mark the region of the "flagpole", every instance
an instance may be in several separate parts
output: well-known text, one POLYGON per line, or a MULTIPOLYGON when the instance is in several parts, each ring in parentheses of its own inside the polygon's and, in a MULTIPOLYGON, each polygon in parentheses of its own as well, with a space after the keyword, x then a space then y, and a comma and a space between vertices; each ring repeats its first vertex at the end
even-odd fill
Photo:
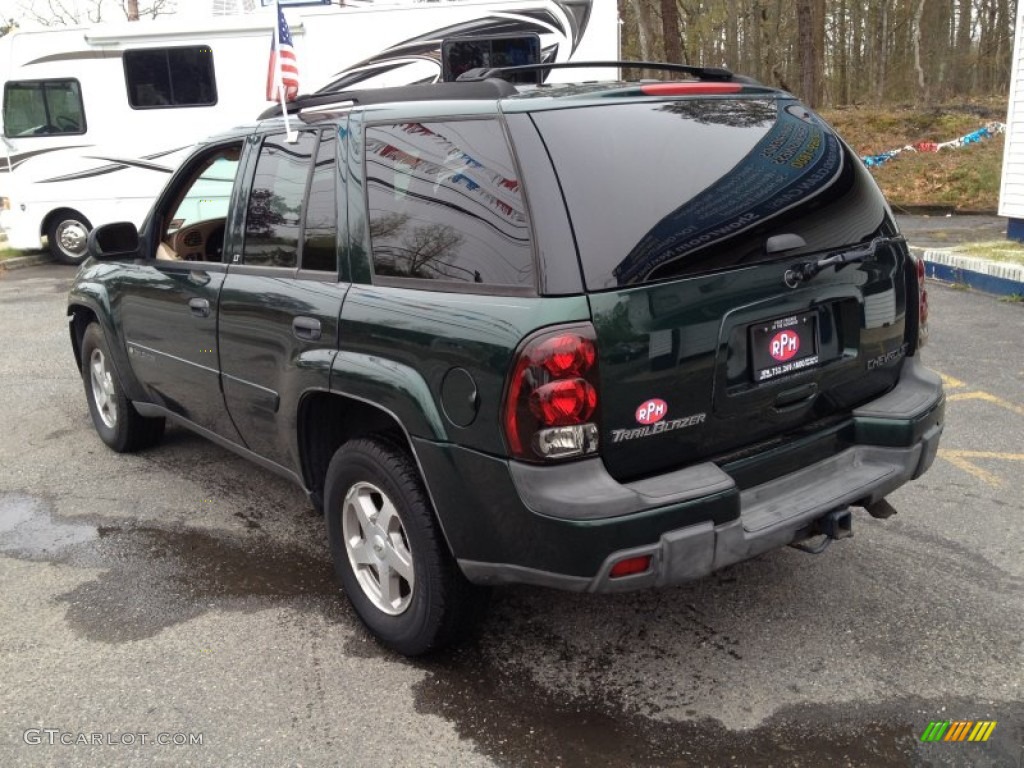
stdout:
POLYGON ((280 24, 281 12, 279 3, 275 0, 274 45, 276 54, 275 63, 275 81, 281 105, 286 131, 286 141, 293 144, 297 142, 298 134, 291 129, 285 95, 285 90, 281 74, 282 62, 280 40, 280 24))

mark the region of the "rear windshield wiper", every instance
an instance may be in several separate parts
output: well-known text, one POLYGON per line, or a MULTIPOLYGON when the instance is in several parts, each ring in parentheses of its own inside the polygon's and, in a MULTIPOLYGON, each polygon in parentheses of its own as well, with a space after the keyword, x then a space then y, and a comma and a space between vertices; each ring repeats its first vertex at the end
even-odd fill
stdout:
POLYGON ((848 264, 863 262, 872 258, 879 247, 905 241, 904 236, 898 235, 893 237, 877 237, 862 247, 834 253, 824 257, 795 265, 786 271, 784 279, 787 286, 794 288, 800 284, 813 278, 827 267, 835 266, 837 272, 848 264))

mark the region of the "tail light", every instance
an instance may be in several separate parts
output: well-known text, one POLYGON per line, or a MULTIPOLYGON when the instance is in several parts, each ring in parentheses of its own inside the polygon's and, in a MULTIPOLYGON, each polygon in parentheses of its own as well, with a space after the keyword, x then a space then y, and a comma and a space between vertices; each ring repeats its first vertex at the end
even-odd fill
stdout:
POLYGON ((598 406, 598 365, 594 328, 587 323, 548 331, 530 337, 520 348, 512 366, 503 407, 503 421, 509 452, 512 457, 534 462, 575 457, 596 453, 599 433, 596 417, 598 406))
POLYGON ((691 82, 661 82, 645 84, 640 87, 640 92, 645 95, 659 96, 676 95, 693 95, 726 94, 739 93, 744 85, 735 83, 691 82))

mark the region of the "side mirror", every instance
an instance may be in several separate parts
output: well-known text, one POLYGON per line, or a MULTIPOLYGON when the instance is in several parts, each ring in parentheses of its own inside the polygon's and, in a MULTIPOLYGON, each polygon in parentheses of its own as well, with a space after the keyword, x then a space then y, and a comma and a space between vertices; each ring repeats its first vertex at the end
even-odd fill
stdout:
POLYGON ((87 249, 90 256, 99 261, 134 259, 139 257, 139 235, 136 226, 130 222, 118 222, 99 226, 90 232, 87 243, 87 249))

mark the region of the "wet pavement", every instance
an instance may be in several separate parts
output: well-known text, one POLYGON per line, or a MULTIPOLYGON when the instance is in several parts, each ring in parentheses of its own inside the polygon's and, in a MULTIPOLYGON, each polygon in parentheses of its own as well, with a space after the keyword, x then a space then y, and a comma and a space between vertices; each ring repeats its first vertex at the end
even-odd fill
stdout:
POLYGON ((926 360, 949 376, 949 424, 942 448, 949 451, 922 480, 892 496, 900 514, 887 522, 856 516, 854 537, 815 557, 784 549, 679 588, 630 595, 588 596, 525 588, 500 590, 476 639, 431 661, 409 661, 382 650, 361 627, 333 582, 322 523, 299 489, 184 431, 172 428, 160 447, 134 456, 113 455, 92 432, 60 312, 69 271, 48 266, 0 279, 0 384, 8 395, 0 404, 0 585, 0 765, 278 765, 411 766, 1024 765, 1024 561, 1020 493, 1020 429, 1024 424, 1024 367, 1018 355, 1024 308, 936 286, 932 293, 933 328, 926 360), (26 743, 25 729, 54 729, 66 734, 202 733, 202 746, 163 746, 26 743), (997 720, 987 744, 919 742, 930 720, 997 720))
MULTIPOLYGON (((625 712, 610 698, 581 695, 564 696, 529 679, 508 659, 498 659, 482 638, 432 660, 408 662, 380 648, 359 629, 341 649, 348 656, 408 667, 427 674, 409 689, 416 713, 447 718, 459 735, 498 765, 625 765, 648 766, 727 765, 820 765, 837 762, 850 765, 960 764, 964 754, 951 754, 940 745, 921 746, 916 738, 919 722, 935 712, 928 700, 907 698, 880 703, 831 706, 793 705, 781 709, 755 728, 736 731, 709 717, 681 722, 625 712)), ((0 551, 9 557, 95 571, 98 575, 53 598, 65 607, 64 622, 74 634, 89 641, 110 644, 135 643, 208 612, 238 611, 252 615, 277 603, 343 625, 354 624, 354 616, 339 599, 327 562, 290 547, 187 529, 166 530, 125 521, 125 526, 58 521, 44 500, 13 494, 0 495, 0 551)), ((976 719, 1002 719, 1005 725, 985 748, 971 752, 971 765, 1013 765, 1024 736, 1024 704, 996 707, 989 701, 945 699, 945 709, 971 713, 976 719)), ((728 657, 741 662, 740 643, 704 623, 699 607, 689 604, 684 612, 690 631, 728 657)), ((581 656, 541 623, 526 621, 527 642, 554 650, 569 665, 581 656)), ((490 623, 505 627, 521 621, 537 593, 526 598, 512 594, 499 601, 490 623)), ((638 643, 649 639, 643 626, 635 633, 638 643)), ((623 647, 605 652, 627 654, 632 650, 623 647)))
POLYGON ((901 231, 912 246, 924 248, 946 248, 967 243, 988 242, 1006 240, 1007 218, 989 215, 973 215, 935 214, 933 215, 897 215, 896 218, 901 231))

